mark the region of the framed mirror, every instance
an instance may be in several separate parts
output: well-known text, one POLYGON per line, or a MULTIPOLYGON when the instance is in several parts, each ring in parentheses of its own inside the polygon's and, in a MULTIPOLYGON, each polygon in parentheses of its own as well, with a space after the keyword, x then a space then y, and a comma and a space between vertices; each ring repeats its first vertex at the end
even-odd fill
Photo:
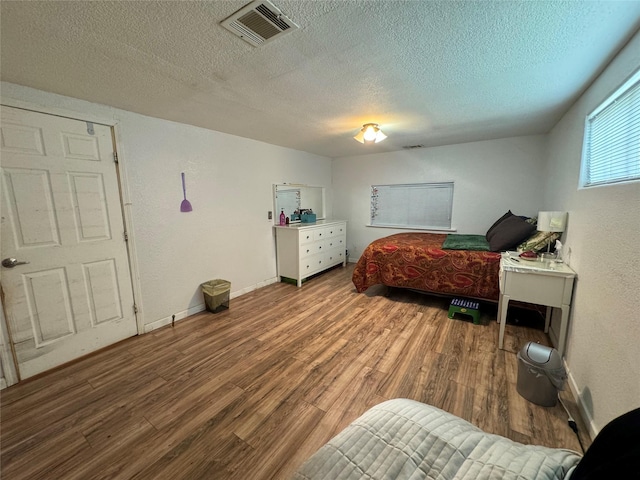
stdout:
POLYGON ((287 217, 291 219, 291 223, 296 223, 300 221, 295 217, 295 212, 300 210, 309 209, 316 214, 316 219, 319 220, 325 219, 325 188, 321 187, 298 184, 276 184, 274 187, 274 223, 278 224, 280 212, 283 211, 287 217))

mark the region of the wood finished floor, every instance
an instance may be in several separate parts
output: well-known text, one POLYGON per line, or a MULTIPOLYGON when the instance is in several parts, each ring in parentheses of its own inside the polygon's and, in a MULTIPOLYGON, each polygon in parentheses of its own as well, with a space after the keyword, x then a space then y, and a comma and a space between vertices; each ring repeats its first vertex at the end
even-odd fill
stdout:
MULTIPOLYGON (((308 281, 300 288, 280 282, 232 300, 230 309, 217 314, 201 313, 154 332, 130 339, 77 362, 1 392, 1 476, 8 479, 218 479, 286 479, 312 453, 365 410, 386 399, 406 396, 450 411, 489 432, 503 435, 517 441, 580 450, 560 405, 547 409, 525 401, 516 391, 517 361, 515 354, 529 339, 548 344, 548 338, 540 329, 506 326, 505 351, 497 350, 498 325, 495 321, 495 305, 482 305, 484 326, 447 317, 448 299, 375 286, 365 294, 358 294, 350 281, 353 265, 332 270, 308 281)), ((584 444, 590 443, 570 392, 562 394, 580 427, 584 444)))

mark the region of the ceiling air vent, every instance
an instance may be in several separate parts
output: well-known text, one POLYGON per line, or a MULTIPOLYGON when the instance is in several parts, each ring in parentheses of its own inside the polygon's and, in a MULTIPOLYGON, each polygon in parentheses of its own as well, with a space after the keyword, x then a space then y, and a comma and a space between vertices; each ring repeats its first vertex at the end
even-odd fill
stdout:
POLYGON ((257 0, 247 5, 226 19, 221 22, 221 25, 233 33, 254 46, 261 46, 281 36, 300 28, 282 13, 278 8, 268 1, 257 0))

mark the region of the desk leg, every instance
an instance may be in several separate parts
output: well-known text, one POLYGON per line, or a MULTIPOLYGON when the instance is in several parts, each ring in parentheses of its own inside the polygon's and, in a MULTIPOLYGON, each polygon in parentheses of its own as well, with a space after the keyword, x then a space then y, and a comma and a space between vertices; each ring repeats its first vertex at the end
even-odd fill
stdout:
POLYGON ((507 295, 502 295, 501 293, 499 303, 499 313, 498 311, 500 321, 499 338, 499 349, 504 349, 504 332, 506 324, 507 313, 510 297, 507 295))
POLYGON ((570 307, 569 305, 561 305, 561 319, 559 336, 557 349, 561 357, 564 355, 564 351, 565 345, 568 326, 568 319, 569 315, 570 307))
POLYGON ((498 304, 496 321, 500 324, 501 312, 502 305, 503 299, 503 295, 501 292, 499 295, 499 300, 498 304))
POLYGON ((546 308, 545 324, 544 331, 546 333, 548 333, 549 329, 552 311, 552 307, 548 306, 546 308))

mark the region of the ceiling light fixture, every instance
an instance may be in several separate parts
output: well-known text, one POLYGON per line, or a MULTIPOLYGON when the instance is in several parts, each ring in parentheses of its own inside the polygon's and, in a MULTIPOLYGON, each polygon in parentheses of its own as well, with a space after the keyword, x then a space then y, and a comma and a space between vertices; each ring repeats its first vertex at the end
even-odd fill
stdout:
POLYGON ((377 124, 372 123, 368 123, 363 125, 363 127, 354 138, 356 140, 361 143, 365 144, 378 143, 382 141, 388 137, 380 129, 377 124))

